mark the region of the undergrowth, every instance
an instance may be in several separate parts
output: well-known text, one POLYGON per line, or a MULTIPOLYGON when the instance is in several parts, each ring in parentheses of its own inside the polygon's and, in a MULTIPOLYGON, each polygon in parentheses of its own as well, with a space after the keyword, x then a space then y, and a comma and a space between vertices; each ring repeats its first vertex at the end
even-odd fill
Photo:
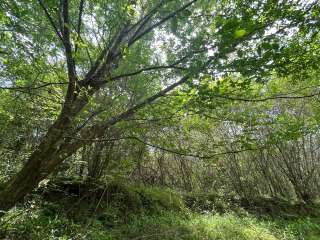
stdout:
POLYGON ((148 239, 155 240, 212 240, 313 240, 320 239, 320 227, 319 218, 314 216, 290 215, 291 218, 271 215, 256 215, 233 203, 227 202, 218 197, 212 195, 190 196, 183 197, 179 194, 169 189, 119 185, 112 183, 102 197, 84 198, 80 196, 67 194, 60 197, 48 198, 38 194, 32 197, 27 204, 10 210, 1 220, 0 235, 1 239, 10 239, 25 240, 29 239, 76 240, 81 239, 104 240, 148 239))

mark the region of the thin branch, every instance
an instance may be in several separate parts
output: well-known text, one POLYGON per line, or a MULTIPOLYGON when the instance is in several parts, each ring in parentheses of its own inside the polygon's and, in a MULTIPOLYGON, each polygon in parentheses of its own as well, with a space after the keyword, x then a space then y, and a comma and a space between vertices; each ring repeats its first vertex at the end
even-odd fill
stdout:
POLYGON ((34 87, 30 86, 20 87, 0 87, 0 89, 5 90, 14 90, 12 91, 17 90, 35 90, 43 88, 54 85, 65 85, 69 83, 67 82, 53 82, 49 83, 46 83, 42 85, 34 87))
POLYGON ((161 0, 163 1, 159 1, 161 2, 155 6, 152 10, 141 19, 133 26, 132 27, 130 30, 131 30, 135 27, 138 26, 138 27, 133 36, 131 37, 134 38, 140 33, 140 32, 146 24, 152 17, 163 4, 164 2, 164 0, 161 0))
MULTIPOLYGON (((183 152, 179 151, 180 150, 171 149, 152 143, 146 141, 139 138, 135 136, 128 136, 117 138, 110 138, 106 139, 102 138, 95 138, 87 139, 74 137, 66 136, 66 138, 73 139, 78 141, 89 142, 109 142, 125 140, 133 140, 137 141, 146 145, 163 151, 182 156, 197 158, 202 159, 210 159, 218 156, 231 154, 235 154, 244 152, 249 151, 254 151, 263 149, 266 147, 248 148, 230 151, 226 151, 217 153, 210 155, 201 155, 183 152)), ((221 146, 223 145, 218 145, 221 146)))
POLYGON ((305 95, 295 96, 284 95, 274 96, 262 98, 258 98, 254 99, 255 98, 249 99, 238 97, 227 96, 221 95, 214 95, 214 97, 218 98, 222 98, 224 99, 237 101, 252 102, 262 102, 270 100, 281 99, 298 99, 309 98, 318 97, 320 94, 318 91, 317 93, 305 95))
POLYGON ((177 15, 177 14, 181 12, 190 6, 198 0, 193 0, 179 8, 156 23, 147 28, 139 34, 135 34, 128 42, 128 46, 132 45, 135 42, 148 33, 152 31, 152 30, 166 22, 177 15))
POLYGON ((203 159, 210 159, 218 156, 231 154, 235 154, 248 151, 253 151, 261 149, 263 149, 262 147, 258 148, 249 148, 231 151, 229 151, 221 152, 210 155, 202 155, 187 153, 180 152, 176 150, 166 148, 149 142, 147 142, 139 138, 135 137, 131 137, 128 139, 132 139, 140 142, 148 146, 159 149, 163 151, 164 151, 175 154, 188 157, 191 157, 203 159))
POLYGON ((155 71, 165 69, 188 70, 186 69, 188 68, 177 66, 177 65, 183 62, 186 58, 192 54, 194 55, 198 53, 201 53, 205 51, 205 49, 201 49, 203 50, 194 51, 187 54, 181 58, 177 60, 173 63, 168 65, 158 66, 153 66, 147 67, 137 70, 133 72, 126 73, 119 75, 114 76, 104 82, 108 82, 123 78, 132 76, 137 75, 144 72, 151 71, 155 71))
MULTIPOLYGON (((84 8, 84 0, 81 0, 79 6, 79 14, 78 18, 77 31, 76 29, 77 33, 77 40, 78 42, 81 38, 80 33, 81 33, 82 17, 83 12, 84 8)), ((75 53, 77 52, 78 48, 78 43, 75 43, 75 53)))
POLYGON ((43 0, 38 0, 38 2, 44 11, 46 16, 54 30, 56 34, 62 42, 63 44, 63 41, 64 43, 63 38, 61 34, 55 24, 49 13, 47 9, 42 1, 43 0))
POLYGON ((137 104, 131 108, 121 114, 118 115, 114 117, 105 123, 100 127, 104 128, 108 128, 108 127, 113 125, 119 121, 120 121, 127 118, 133 114, 138 110, 143 107, 153 102, 159 98, 165 95, 172 90, 178 86, 179 86, 186 82, 190 78, 189 75, 183 76, 180 80, 173 84, 160 91, 156 94, 147 98, 143 101, 137 104))
POLYGON ((182 67, 180 67, 172 65, 169 65, 165 66, 158 66, 148 67, 138 70, 137 71, 123 74, 112 77, 111 77, 109 81, 113 81, 122 78, 133 76, 144 72, 158 70, 169 69, 186 70, 186 68, 182 67))

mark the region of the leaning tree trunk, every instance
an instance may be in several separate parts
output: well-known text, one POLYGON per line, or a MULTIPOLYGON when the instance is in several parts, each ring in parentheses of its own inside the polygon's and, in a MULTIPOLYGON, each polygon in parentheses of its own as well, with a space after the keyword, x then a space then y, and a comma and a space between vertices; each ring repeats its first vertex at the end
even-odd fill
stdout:
POLYGON ((38 186, 39 182, 48 176, 54 169, 57 165, 74 152, 74 149, 69 149, 69 152, 66 152, 66 141, 63 137, 70 127, 72 119, 81 108, 79 104, 76 108, 71 108, 65 105, 59 117, 53 125, 49 129, 47 133, 35 151, 31 155, 23 167, 13 179, 6 184, 4 190, 0 191, 0 210, 4 211, 9 209, 14 206, 17 202, 21 200, 29 193, 38 186))
MULTIPOLYGON (((196 0, 191 1, 173 11, 165 17, 154 24, 148 25, 152 19, 152 16, 157 13, 162 4, 158 4, 156 8, 151 11, 134 24, 125 26, 119 30, 101 52, 92 67, 80 82, 77 77, 75 62, 73 58, 74 53, 72 43, 70 36, 69 22, 69 6, 68 1, 61 1, 61 17, 62 23, 61 29, 57 28, 49 15, 45 5, 40 0, 39 2, 64 47, 69 79, 65 105, 57 121, 52 125, 36 150, 32 154, 27 162, 22 169, 11 181, 7 183, 5 189, 0 192, 0 210, 7 210, 13 206, 27 194, 33 190, 41 180, 45 178, 66 158, 78 150, 84 144, 77 141, 73 142, 65 137, 71 126, 73 120, 86 104, 88 100, 87 97, 91 96, 101 88, 107 82, 103 79, 107 76, 111 76, 111 71, 115 69, 122 57, 123 47, 129 47, 154 29, 163 24, 196 2, 196 0), (81 88, 85 94, 80 94, 81 88)), ((96 129, 88 129, 91 130, 97 130, 98 134, 84 134, 85 137, 97 137, 101 136, 107 128, 122 120, 134 114, 135 111, 163 96, 176 87, 184 83, 189 79, 189 75, 186 75, 178 81, 168 86, 164 89, 149 97, 127 110, 107 121, 96 129)), ((81 13, 78 21, 81 23, 81 13)), ((142 71, 137 71, 134 75, 139 73, 142 71)))
POLYGON ((4 211, 9 209, 12 207, 26 195, 32 191, 33 189, 37 187, 38 183, 48 175, 48 172, 41 172, 41 163, 47 158, 51 156, 47 154, 47 157, 43 158, 43 154, 40 154, 37 150, 24 166, 20 172, 16 175, 14 179, 9 182, 4 190, 0 192, 0 210, 4 211))

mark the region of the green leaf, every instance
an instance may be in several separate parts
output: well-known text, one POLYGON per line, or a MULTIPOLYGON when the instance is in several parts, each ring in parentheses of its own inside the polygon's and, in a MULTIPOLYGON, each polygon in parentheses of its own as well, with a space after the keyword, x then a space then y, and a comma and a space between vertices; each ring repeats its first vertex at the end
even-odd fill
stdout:
POLYGON ((239 29, 234 32, 234 37, 237 39, 244 37, 247 33, 248 32, 244 29, 239 29))

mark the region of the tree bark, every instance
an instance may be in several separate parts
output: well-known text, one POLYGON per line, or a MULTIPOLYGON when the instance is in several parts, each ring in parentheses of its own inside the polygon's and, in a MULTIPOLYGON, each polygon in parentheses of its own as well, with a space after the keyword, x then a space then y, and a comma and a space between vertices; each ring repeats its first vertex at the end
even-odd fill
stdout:
POLYGON ((4 211, 9 209, 22 199, 35 188, 38 186, 39 182, 48 176, 54 169, 61 162, 68 156, 72 154, 74 149, 70 148, 69 152, 66 152, 66 139, 63 137, 70 131, 73 119, 82 109, 86 104, 87 100, 83 98, 72 102, 67 102, 64 106, 58 118, 49 129, 47 133, 35 151, 31 155, 23 167, 14 178, 5 184, 5 189, 0 192, 0 210, 4 211))
POLYGON ((87 101, 79 100, 69 104, 66 104, 59 118, 52 126, 43 140, 40 144, 37 150, 33 152, 28 161, 19 173, 15 176, 13 180, 6 184, 6 188, 0 192, 0 210, 4 211, 9 209, 14 206, 17 202, 21 200, 37 186, 39 182, 48 176, 62 161, 75 152, 88 141, 93 138, 102 137, 107 129, 120 121, 133 115, 136 111, 153 102, 178 86, 184 83, 188 80, 189 76, 184 76, 177 82, 169 86, 141 102, 124 112, 116 116, 100 125, 96 125, 84 130, 80 140, 76 138, 72 141, 65 136, 70 130, 72 120, 81 110, 87 101))

